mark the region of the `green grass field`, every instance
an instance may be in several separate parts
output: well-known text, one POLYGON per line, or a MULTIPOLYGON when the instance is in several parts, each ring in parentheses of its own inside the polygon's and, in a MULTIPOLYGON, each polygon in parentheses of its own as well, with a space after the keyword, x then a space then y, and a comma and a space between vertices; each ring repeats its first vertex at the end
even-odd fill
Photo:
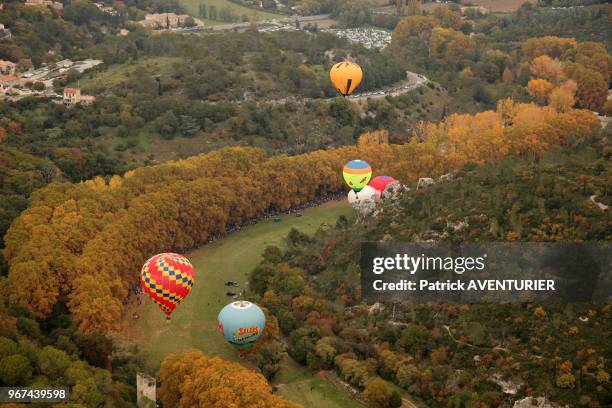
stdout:
POLYGON ((349 398, 345 392, 337 388, 324 378, 319 378, 316 372, 312 372, 307 368, 288 358, 283 364, 283 369, 276 376, 274 383, 277 389, 277 393, 292 401, 300 403, 305 407, 330 408, 365 408, 362 404, 349 398))
MULTIPOLYGON (((186 254, 196 268, 196 282, 191 293, 173 314, 172 321, 166 324, 165 315, 146 297, 137 311, 140 316, 138 320, 129 322, 128 336, 137 342, 146 354, 153 366, 158 365, 165 355, 194 347, 209 356, 218 356, 229 360, 240 361, 235 350, 226 343, 216 329, 216 317, 221 308, 232 300, 224 294, 229 289, 223 284, 229 280, 239 281, 241 287, 234 291, 240 291, 247 282, 248 275, 258 262, 265 247, 269 245, 281 245, 291 228, 296 228, 303 232, 311 234, 323 223, 334 225, 339 215, 352 215, 352 209, 344 201, 327 203, 321 206, 305 210, 302 217, 283 215, 280 224, 270 220, 248 227, 221 240, 186 254)), ((288 358, 275 382, 280 394, 307 407, 314 406, 334 408, 353 407, 363 407, 326 381, 288 358)))
MULTIPOLYGON (((282 18, 287 16, 279 14, 263 11, 246 7, 233 3, 228 0, 180 0, 179 2, 185 9, 187 13, 199 19, 199 7, 202 2, 207 7, 207 13, 210 6, 215 6, 218 15, 220 15, 221 10, 226 7, 228 7, 233 10, 233 12, 239 16, 246 15, 250 18, 254 18, 256 20, 265 20, 282 18)), ((206 19, 202 19, 206 25, 220 24, 224 24, 228 22, 206 19)))
MULTIPOLYGON (((146 69, 146 72, 151 73, 151 78, 155 75, 169 75, 172 71, 172 64, 184 62, 183 58, 175 57, 150 57, 140 59, 134 63, 103 65, 101 70, 97 70, 85 73, 83 77, 79 79, 79 85, 84 93, 98 93, 117 85, 124 81, 127 81, 130 77, 136 73, 137 69, 141 67, 146 69)), ((76 86, 76 82, 69 85, 76 86)))

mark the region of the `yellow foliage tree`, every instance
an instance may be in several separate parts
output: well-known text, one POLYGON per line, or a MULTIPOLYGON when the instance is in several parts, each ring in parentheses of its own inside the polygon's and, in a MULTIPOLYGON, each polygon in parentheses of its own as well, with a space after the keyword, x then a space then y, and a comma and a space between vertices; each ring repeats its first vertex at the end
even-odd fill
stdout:
POLYGON ((556 380, 556 385, 560 388, 565 388, 574 389, 576 380, 575 376, 569 373, 563 373, 558 376, 556 380))
POLYGON ((503 83, 507 85, 511 85, 512 84, 514 79, 514 75, 512 71, 507 67, 506 66, 502 74, 502 79, 503 83))
POLYGON ((528 82, 527 89, 529 94, 540 103, 544 103, 550 93, 554 87, 554 84, 545 79, 533 79, 528 82))
POLYGON ((161 384, 159 391, 159 397, 164 406, 171 407, 200 408, 298 408, 299 406, 271 393, 270 386, 262 375, 244 368, 239 364, 222 360, 218 358, 208 358, 199 351, 195 350, 189 350, 178 355, 172 354, 163 360, 159 373, 161 384))
POLYGON ((462 18, 460 13, 452 10, 447 7, 436 7, 433 12, 433 16, 437 19, 442 27, 449 28, 457 30, 461 27, 462 23, 462 18))
POLYGON ((548 100, 549 105, 556 110, 563 112, 567 111, 572 108, 575 102, 575 95, 577 88, 577 84, 572 80, 568 80, 562 85, 554 89, 550 94, 548 100))
POLYGON ((388 408, 390 404, 389 404, 391 393, 388 388, 384 381, 380 378, 376 378, 369 383, 366 387, 364 391, 364 396, 366 400, 368 407, 377 408, 388 408))
POLYGON ((439 26, 439 22, 436 18, 429 16, 409 16, 400 21, 392 33, 392 45, 398 47, 403 47, 408 46, 415 41, 421 41, 428 42, 430 38, 433 28, 439 26))
POLYGON ((550 81, 554 83, 557 83, 565 78, 565 75, 563 69, 563 64, 559 60, 555 58, 551 58, 547 55, 542 55, 535 58, 532 62, 530 68, 532 74, 538 78, 542 78, 550 81))
POLYGON ((459 78, 462 80, 472 79, 474 76, 472 71, 470 67, 465 67, 459 74, 459 78))
POLYGON ((383 129, 384 130, 378 130, 370 132, 366 132, 359 136, 358 142, 359 148, 364 147, 370 145, 389 144, 389 135, 388 131, 383 129))
POLYGON ((531 60, 542 55, 547 55, 559 58, 568 50, 577 47, 577 41, 573 38, 564 38, 553 36, 545 36, 543 37, 531 38, 524 42, 522 46, 523 52, 528 60, 531 60))
POLYGON ((461 32, 448 28, 437 27, 432 30, 430 45, 430 56, 434 58, 440 58, 455 62, 466 54, 471 53, 475 51, 475 43, 473 39, 465 35, 461 32))

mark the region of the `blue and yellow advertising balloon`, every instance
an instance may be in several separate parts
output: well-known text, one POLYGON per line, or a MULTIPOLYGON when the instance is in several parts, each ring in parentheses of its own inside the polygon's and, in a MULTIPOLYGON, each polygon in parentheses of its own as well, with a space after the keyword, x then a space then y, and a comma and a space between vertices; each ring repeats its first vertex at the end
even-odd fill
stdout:
POLYGON ((218 316, 218 328, 226 340, 234 347, 242 353, 251 347, 262 336, 266 323, 265 315, 262 310, 255 304, 247 301, 235 301, 225 306, 220 312, 218 316))
POLYGON ((344 166, 343 171, 343 176, 345 181, 348 185, 353 191, 358 192, 365 187, 368 183, 372 175, 372 170, 369 164, 362 160, 351 160, 344 166))

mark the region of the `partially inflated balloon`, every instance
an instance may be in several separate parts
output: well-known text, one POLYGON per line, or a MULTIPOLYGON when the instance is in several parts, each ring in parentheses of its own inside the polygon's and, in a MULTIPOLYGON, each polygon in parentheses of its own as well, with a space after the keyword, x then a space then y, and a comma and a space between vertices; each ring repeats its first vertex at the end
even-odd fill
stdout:
POLYGON ((366 214, 370 212, 374 207, 377 200, 378 192, 373 188, 369 186, 365 186, 362 190, 358 192, 352 191, 349 192, 347 197, 349 202, 353 208, 361 213, 366 214))
POLYGON ((359 65, 349 61, 343 61, 332 66, 330 73, 330 78, 335 88, 344 96, 351 94, 359 85, 363 77, 363 73, 359 65))
POLYGON ((370 179, 372 174, 372 170, 369 164, 362 160, 352 160, 346 164, 343 169, 343 177, 348 186, 352 189, 357 192, 359 191, 367 185, 370 179))
POLYGON ((141 285, 145 293, 147 293, 160 308, 169 317, 178 304, 189 294, 194 283, 195 276, 195 272, 194 268, 188 259, 181 255, 173 253, 163 253, 154 256, 145 262, 141 271, 141 285))
POLYGON ((218 328, 226 340, 234 347, 240 350, 244 350, 250 348, 261 336, 264 330, 266 323, 265 315, 261 309, 256 305, 247 301, 236 301, 225 306, 218 315, 218 328))
POLYGON ((369 184, 371 187, 378 191, 379 195, 378 194, 378 199, 380 199, 380 197, 384 195, 384 193, 388 186, 395 182, 395 179, 389 176, 377 176, 372 179, 369 184))

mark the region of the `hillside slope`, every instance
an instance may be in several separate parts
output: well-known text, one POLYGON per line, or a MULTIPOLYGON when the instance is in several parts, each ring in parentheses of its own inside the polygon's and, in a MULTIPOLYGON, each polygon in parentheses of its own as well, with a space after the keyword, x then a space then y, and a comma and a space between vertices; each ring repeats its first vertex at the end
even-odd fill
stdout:
POLYGON ((609 210, 603 209, 612 202, 609 194, 612 168, 605 142, 569 150, 553 149, 540 161, 507 159, 495 166, 466 165, 453 180, 415 191, 415 185, 397 201, 386 203, 378 214, 352 226, 341 218, 334 229, 320 230, 312 237, 294 232, 288 236, 288 250, 268 249, 261 264, 251 275, 250 286, 258 298, 278 319, 281 330, 289 340, 289 353, 297 360, 314 369, 335 369, 344 380, 358 387, 364 387, 377 376, 390 380, 431 407, 456 406, 497 406, 527 395, 545 396, 560 404, 596 406, 608 406, 612 401, 612 388, 610 382, 612 309, 609 304, 424 304, 406 303, 384 306, 375 312, 360 301, 359 250, 361 242, 384 240, 411 241, 419 239, 466 241, 610 241, 612 229, 609 210))

